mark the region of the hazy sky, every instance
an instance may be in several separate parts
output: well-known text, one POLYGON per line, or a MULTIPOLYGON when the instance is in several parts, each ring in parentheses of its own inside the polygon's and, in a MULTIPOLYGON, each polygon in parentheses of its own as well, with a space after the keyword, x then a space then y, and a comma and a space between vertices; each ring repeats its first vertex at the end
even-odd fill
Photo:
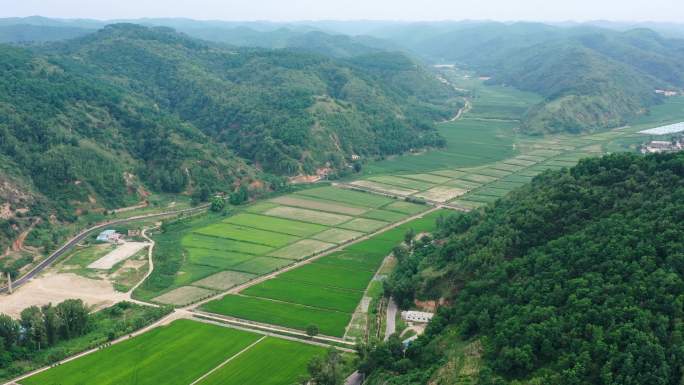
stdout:
POLYGON ((432 20, 489 19, 496 20, 581 21, 602 19, 611 20, 684 22, 684 0, 460 0, 185 0, 114 0, 110 1, 96 0, 0 0, 0 17, 40 15, 51 17, 111 19, 116 18, 163 17, 183 17, 199 19, 246 20, 275 20, 282 21, 328 19, 432 20))

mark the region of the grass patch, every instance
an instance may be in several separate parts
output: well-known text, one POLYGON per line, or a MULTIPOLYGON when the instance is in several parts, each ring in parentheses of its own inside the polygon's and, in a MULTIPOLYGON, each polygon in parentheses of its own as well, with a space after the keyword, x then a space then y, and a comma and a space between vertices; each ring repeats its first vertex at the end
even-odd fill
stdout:
POLYGON ((233 271, 223 271, 196 282, 195 285, 198 286, 216 290, 227 290, 231 288, 242 284, 256 277, 256 275, 248 273, 233 271))
POLYGON ((384 207, 383 206, 383 210, 393 211, 409 215, 414 215, 427 210, 426 206, 408 202, 402 201, 396 201, 384 207))
POLYGON ((417 190, 424 190, 432 187, 435 183, 431 183, 412 179, 406 179, 402 177, 394 176, 377 176, 375 177, 369 177, 368 180, 398 187, 417 190))

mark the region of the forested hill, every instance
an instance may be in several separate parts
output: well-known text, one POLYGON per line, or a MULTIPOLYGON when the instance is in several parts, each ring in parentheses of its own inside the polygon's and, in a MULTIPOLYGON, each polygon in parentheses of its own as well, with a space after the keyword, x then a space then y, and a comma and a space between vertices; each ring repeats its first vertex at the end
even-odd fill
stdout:
POLYGON ((377 32, 377 36, 389 39, 433 62, 452 62, 492 77, 491 82, 511 85, 523 90, 537 92, 546 99, 528 112, 522 128, 532 133, 568 131, 572 132, 591 131, 624 125, 660 101, 654 91, 658 88, 678 90, 684 88, 684 40, 665 38, 648 29, 638 29, 622 32, 587 26, 567 28, 531 23, 504 24, 500 23, 457 23, 449 25, 406 27, 377 32))
MULTIPOLYGON (((280 176, 315 173, 317 168, 327 166, 346 171, 353 155, 372 157, 443 144, 432 123, 451 115, 460 106, 452 91, 401 53, 365 52, 345 60, 289 50, 228 48, 197 40, 167 28, 152 28, 119 23, 74 40, 29 48, 0 46, 0 203, 10 202, 10 209, 35 208, 28 216, 57 214, 59 220, 70 220, 83 210, 121 207, 140 201, 139 191, 203 194, 220 191, 230 192, 242 185, 258 193, 281 185, 280 176)), ((20 231, 14 219, 0 221, 0 247, 20 231)))
POLYGON ((483 211, 455 216, 441 222, 438 242, 418 242, 413 253, 399 252, 400 265, 387 284, 387 290, 405 307, 415 299, 445 299, 447 303, 430 324, 425 335, 409 348, 403 361, 395 339, 366 355, 362 368, 372 374, 369 384, 627 384, 680 385, 684 374, 684 226, 684 154, 646 156, 622 154, 581 161, 575 168, 541 174, 526 186, 483 211))

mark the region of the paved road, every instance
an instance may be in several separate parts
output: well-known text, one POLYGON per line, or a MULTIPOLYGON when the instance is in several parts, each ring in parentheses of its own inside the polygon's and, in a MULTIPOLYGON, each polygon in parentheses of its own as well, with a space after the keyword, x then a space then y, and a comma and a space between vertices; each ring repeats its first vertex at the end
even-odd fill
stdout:
POLYGON ((360 385, 363 383, 364 379, 364 375, 356 371, 350 375, 345 381, 345 385, 360 385))
POLYGON ((396 329, 396 316, 398 309, 397 305, 391 296, 388 302, 386 314, 386 329, 384 338, 385 342, 391 335, 395 333, 396 329))
MULTIPOLYGON (((39 274, 70 249, 88 236, 93 232, 109 226, 124 224, 136 221, 185 213, 199 211, 206 209, 210 205, 204 205, 193 208, 159 213, 137 216, 118 220, 110 221, 96 225, 84 230, 74 237, 69 240, 63 245, 25 274, 17 280, 13 282, 13 289, 16 289, 25 284, 32 278, 39 274)), ((4 286, 0 288, 0 293, 4 293, 8 291, 8 287, 4 286)))

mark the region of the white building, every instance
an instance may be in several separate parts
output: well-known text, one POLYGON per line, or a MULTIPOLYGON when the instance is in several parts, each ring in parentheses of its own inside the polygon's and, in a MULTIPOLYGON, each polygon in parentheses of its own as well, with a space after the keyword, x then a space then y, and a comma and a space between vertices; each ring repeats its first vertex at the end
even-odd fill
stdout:
POLYGON ((401 316, 402 320, 409 322, 420 323, 428 323, 432 319, 434 315, 433 313, 417 311, 402 311, 401 316))

